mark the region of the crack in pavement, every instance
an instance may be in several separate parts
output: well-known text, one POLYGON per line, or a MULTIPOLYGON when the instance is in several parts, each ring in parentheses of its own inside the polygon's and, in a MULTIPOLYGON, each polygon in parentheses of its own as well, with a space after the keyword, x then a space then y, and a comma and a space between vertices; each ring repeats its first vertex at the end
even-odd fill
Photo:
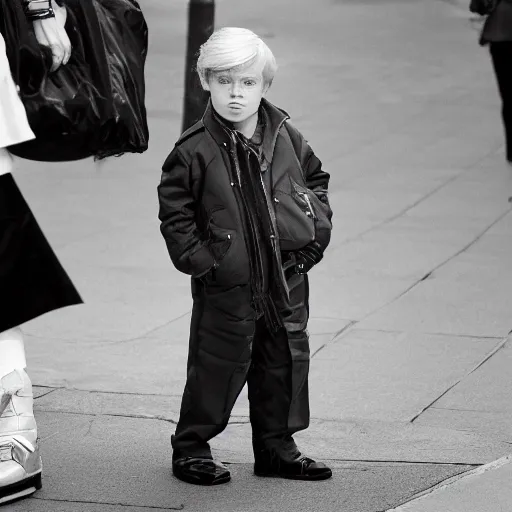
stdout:
POLYGON ((358 321, 355 321, 351 320, 348 324, 338 331, 332 335, 332 338, 326 343, 320 346, 310 357, 310 359, 312 359, 322 350, 337 339, 340 336, 354 325, 358 323, 358 321))
POLYGON ((506 345, 510 338, 511 333, 501 340, 491 352, 484 357, 482 361, 465 374, 453 384, 450 386, 436 398, 417 413, 408 423, 412 423, 418 419, 422 414, 430 408, 444 396, 470 375, 476 371, 494 356, 498 352, 506 345))
POLYGON ((36 412, 40 413, 40 412, 56 414, 67 414, 81 416, 108 417, 118 417, 134 419, 138 419, 155 420, 167 422, 176 425, 177 421, 161 416, 154 415, 132 414, 101 413, 88 413, 72 411, 67 411, 47 409, 41 409, 37 408, 36 412))
MULTIPOLYGON (((426 331, 422 333, 432 336, 435 336, 466 339, 487 340, 501 340, 504 338, 502 336, 482 335, 483 336, 478 335, 460 334, 437 332, 428 332, 426 331)), ((372 329, 358 328, 358 332, 375 332, 379 333, 402 334, 410 331, 397 330, 389 329, 372 329)))
MULTIPOLYGON (((178 316, 169 321, 155 327, 146 332, 127 339, 114 340, 104 339, 89 339, 88 341, 93 343, 97 342, 108 343, 109 345, 113 345, 125 343, 140 340, 165 327, 170 325, 175 322, 185 317, 191 313, 191 311, 188 311, 178 316)), ((69 341, 69 337, 64 338, 47 336, 41 336, 28 332, 24 335, 36 339, 52 340, 57 341, 69 341)))
MULTIPOLYGON (((449 462, 427 461, 396 460, 378 459, 355 459, 333 458, 322 458, 323 461, 345 463, 378 464, 381 466, 389 465, 390 466, 403 465, 407 466, 408 465, 455 466, 478 468, 485 464, 466 463, 460 462, 449 462)), ((252 462, 234 462, 222 461, 223 464, 236 465, 243 465, 252 464, 252 462)))
POLYGON ((143 335, 137 336, 127 339, 112 341, 109 343, 113 345, 135 341, 142 339, 161 329, 170 325, 191 314, 191 310, 190 310, 169 321, 150 330, 143 335))
POLYGON ((94 418, 91 418, 87 432, 84 435, 84 437, 90 436, 92 428, 93 424, 96 419, 96 417, 92 417, 94 418))
MULTIPOLYGON (((33 398, 35 400, 37 400, 50 394, 60 389, 65 389, 61 387, 54 387, 56 388, 51 388, 50 391, 47 392, 38 396, 33 398)), ((38 386, 34 385, 33 384, 33 388, 38 387, 38 386)), ((47 386, 39 386, 40 387, 49 387, 47 386)))
POLYGON ((467 408, 447 407, 438 407, 432 406, 431 409, 443 411, 447 411, 468 412, 475 412, 481 414, 494 414, 501 413, 504 411, 501 409, 491 410, 487 410, 471 409, 467 408))
POLYGON ((61 387, 63 386, 54 387, 45 385, 41 385, 33 384, 33 387, 37 387, 52 388, 51 392, 59 390, 63 390, 69 392, 87 393, 94 394, 122 395, 133 396, 139 396, 143 397, 150 396, 154 397, 171 398, 181 398, 181 395, 168 394, 148 393, 124 392, 113 391, 84 389, 72 387, 61 387))
POLYGON ((177 507, 160 507, 144 505, 136 505, 127 503, 119 502, 107 502, 83 500, 73 500, 53 498, 43 498, 34 496, 30 499, 48 502, 71 503, 77 503, 91 505, 97 505, 118 506, 136 508, 146 509, 151 510, 184 510, 185 506, 186 505, 182 504, 177 507))

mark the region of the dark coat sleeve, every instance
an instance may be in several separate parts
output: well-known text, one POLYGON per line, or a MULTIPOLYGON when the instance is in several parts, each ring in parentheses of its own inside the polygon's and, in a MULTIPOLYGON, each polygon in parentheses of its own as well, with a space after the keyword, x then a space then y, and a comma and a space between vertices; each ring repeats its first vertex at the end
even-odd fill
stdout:
POLYGON ((322 169, 322 163, 316 155, 306 140, 299 131, 288 121, 287 126, 294 149, 299 160, 303 171, 306 187, 313 192, 319 200, 318 204, 322 211, 318 219, 316 227, 316 240, 325 251, 330 241, 331 236, 332 224, 331 220, 333 214, 329 203, 328 190, 330 175, 322 169))
POLYGON ((214 258, 205 243, 201 238, 196 222, 197 204, 192 191, 192 166, 177 145, 163 164, 161 182, 158 188, 160 229, 167 245, 168 251, 173 263, 178 270, 194 277, 200 277, 209 271, 215 264, 214 258))
POLYGON ((493 11, 487 17, 483 26, 480 39, 480 44, 484 45, 488 43, 499 42, 512 41, 512 0, 500 0, 493 11))

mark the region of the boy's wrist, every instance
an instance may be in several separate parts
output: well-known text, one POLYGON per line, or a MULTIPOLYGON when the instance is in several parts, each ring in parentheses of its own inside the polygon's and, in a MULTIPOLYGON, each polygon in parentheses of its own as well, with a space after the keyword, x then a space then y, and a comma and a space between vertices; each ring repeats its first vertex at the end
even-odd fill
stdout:
POLYGON ((200 279, 204 277, 209 273, 216 268, 217 268, 214 264, 213 266, 204 271, 200 273, 195 275, 194 277, 198 279, 200 279))
POLYGON ((219 265, 212 254, 210 250, 206 247, 204 247, 211 259, 208 265, 206 268, 198 273, 197 273, 192 276, 198 279, 202 278, 212 271, 217 269, 219 265))

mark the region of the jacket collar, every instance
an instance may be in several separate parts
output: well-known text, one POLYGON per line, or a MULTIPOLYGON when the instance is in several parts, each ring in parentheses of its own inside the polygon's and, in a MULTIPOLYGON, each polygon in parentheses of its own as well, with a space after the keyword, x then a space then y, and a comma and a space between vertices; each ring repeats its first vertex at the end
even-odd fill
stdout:
MULTIPOLYGON (((268 162, 271 162, 273 155, 279 131, 284 123, 290 118, 287 112, 277 107, 263 97, 260 107, 260 114, 265 116, 266 125, 262 147, 263 155, 268 162)), ((218 144, 227 148, 230 144, 229 130, 233 130, 232 126, 218 116, 214 110, 210 99, 202 119, 202 123, 218 144)))

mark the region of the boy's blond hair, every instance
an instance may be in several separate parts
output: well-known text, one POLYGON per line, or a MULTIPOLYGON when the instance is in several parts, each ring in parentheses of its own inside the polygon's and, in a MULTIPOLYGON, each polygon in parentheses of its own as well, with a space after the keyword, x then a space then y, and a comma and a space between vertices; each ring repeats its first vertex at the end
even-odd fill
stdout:
POLYGON ((215 31, 201 47, 197 65, 197 69, 203 89, 209 90, 209 80, 212 72, 223 71, 245 67, 259 61, 264 61, 263 79, 266 86, 270 87, 277 69, 277 63, 271 50, 255 33, 247 29, 232 27, 226 27, 215 31))

